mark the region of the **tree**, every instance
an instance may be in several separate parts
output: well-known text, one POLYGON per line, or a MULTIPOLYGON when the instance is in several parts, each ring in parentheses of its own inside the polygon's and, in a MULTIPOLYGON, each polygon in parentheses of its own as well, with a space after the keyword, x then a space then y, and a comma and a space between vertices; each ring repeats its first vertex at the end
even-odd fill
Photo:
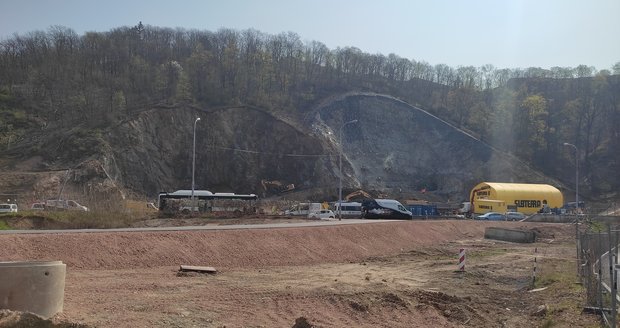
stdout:
POLYGON ((595 71, 596 71, 595 67, 591 66, 583 65, 578 65, 575 70, 577 77, 588 77, 592 76, 595 71))
POLYGON ((540 94, 527 96, 521 103, 517 117, 517 144, 521 146, 516 149, 523 157, 531 160, 534 154, 545 146, 545 133, 547 128, 546 119, 548 115, 547 108, 547 100, 540 94))
POLYGON ((618 63, 615 63, 612 69, 613 70, 613 74, 618 75, 620 75, 620 62, 616 62, 618 63))

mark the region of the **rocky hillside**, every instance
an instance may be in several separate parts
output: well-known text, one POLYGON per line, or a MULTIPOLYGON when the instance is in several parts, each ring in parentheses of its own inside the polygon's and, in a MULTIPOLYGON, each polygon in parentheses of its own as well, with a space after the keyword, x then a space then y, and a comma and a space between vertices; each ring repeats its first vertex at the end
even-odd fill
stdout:
MULTIPOLYGON (((191 188, 193 123, 196 117, 200 117, 196 131, 196 188, 218 192, 255 193, 262 197, 277 196, 303 199, 336 200, 338 187, 339 135, 344 122, 358 120, 342 128, 342 152, 343 182, 345 193, 357 188, 398 197, 434 198, 457 201, 464 199, 472 186, 481 181, 547 182, 562 187, 559 183, 538 173, 514 157, 496 150, 483 142, 428 113, 390 96, 366 93, 348 93, 327 99, 300 118, 278 117, 265 110, 252 107, 200 108, 177 106, 152 108, 103 131, 88 149, 83 149, 83 156, 76 156, 76 151, 68 152, 64 143, 58 143, 59 154, 71 153, 73 158, 16 156, 5 164, 5 172, 13 171, 2 180, 5 190, 11 189, 25 197, 35 199, 55 196, 61 189, 80 198, 139 197, 154 198, 158 192, 191 188), (263 180, 295 185, 295 191, 281 194, 280 189, 260 184, 263 180), (9 186, 7 177, 14 178, 9 186)), ((39 135, 34 134, 24 144, 32 143, 39 135)))
POLYGON ((191 188, 193 124, 199 116, 196 135, 196 188, 302 199, 336 199, 339 174, 340 132, 343 136, 343 167, 345 192, 357 188, 393 196, 463 200, 470 187, 483 180, 531 182, 549 182, 563 189, 562 185, 543 176, 547 175, 572 186, 578 183, 585 199, 617 199, 620 134, 620 69, 596 71, 584 65, 573 68, 496 69, 491 66, 454 68, 401 58, 395 55, 368 54, 350 47, 331 50, 317 41, 303 43, 295 33, 268 35, 254 30, 238 31, 223 29, 216 32, 161 28, 141 25, 79 35, 69 28, 58 27, 0 41, 0 145, 5 151, 0 156, 0 194, 31 200, 70 194, 95 203, 118 197, 153 198, 159 191, 191 188), (574 181, 575 163, 579 164, 579 181, 574 181), (358 122, 342 128, 343 123, 354 120, 358 122), (294 186, 294 192, 279 193, 294 186), (572 143, 577 151, 564 145, 572 143))

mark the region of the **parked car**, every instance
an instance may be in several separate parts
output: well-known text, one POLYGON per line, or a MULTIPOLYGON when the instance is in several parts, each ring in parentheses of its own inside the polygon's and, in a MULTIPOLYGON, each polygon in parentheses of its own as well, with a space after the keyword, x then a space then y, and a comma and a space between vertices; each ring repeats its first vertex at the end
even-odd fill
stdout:
POLYGON ((324 209, 323 210, 312 212, 308 215, 308 218, 319 219, 324 219, 335 218, 335 215, 333 211, 332 210, 324 209))
POLYGON ((476 217, 476 219, 481 220, 501 221, 505 221, 506 220, 506 216, 504 214, 496 212, 489 212, 482 215, 476 217))
POLYGON ((45 203, 45 208, 49 210, 67 210, 84 211, 88 211, 89 209, 87 207, 80 204, 73 200, 47 200, 45 203))
POLYGON ((18 208, 16 204, 0 204, 0 213, 13 213, 18 211, 18 208))
POLYGON ((526 218, 526 216, 524 213, 518 212, 506 212, 506 214, 505 214, 508 221, 520 221, 526 218))
POLYGON ((33 203, 31 206, 31 210, 37 211, 44 210, 45 210, 45 203, 40 203, 40 202, 38 203, 33 203))

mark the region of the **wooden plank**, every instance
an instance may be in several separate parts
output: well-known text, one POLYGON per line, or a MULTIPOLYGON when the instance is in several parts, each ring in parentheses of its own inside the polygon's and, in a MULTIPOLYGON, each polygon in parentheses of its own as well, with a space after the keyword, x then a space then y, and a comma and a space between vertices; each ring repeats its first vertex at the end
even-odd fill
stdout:
POLYGON ((180 265, 180 271, 185 272, 191 271, 196 272, 212 273, 216 273, 217 271, 214 267, 200 266, 180 265))

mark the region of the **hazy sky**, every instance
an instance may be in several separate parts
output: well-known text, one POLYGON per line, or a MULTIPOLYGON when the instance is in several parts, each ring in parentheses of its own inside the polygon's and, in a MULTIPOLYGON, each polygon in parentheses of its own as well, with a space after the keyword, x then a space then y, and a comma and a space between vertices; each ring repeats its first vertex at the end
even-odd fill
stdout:
POLYGON ((71 28, 81 35, 88 31, 104 32, 116 27, 137 25, 140 20, 146 25, 215 31, 222 27, 240 30, 251 28, 270 34, 292 31, 298 34, 302 41, 319 41, 332 48, 352 46, 368 53, 395 54, 401 57, 437 64, 443 63, 451 66, 492 64, 498 68, 514 68, 588 65, 607 70, 620 60, 620 0, 419 0, 217 0, 17 0, 0 0, 0 40, 7 39, 15 33, 23 34, 35 30, 46 30, 54 24, 71 28))

